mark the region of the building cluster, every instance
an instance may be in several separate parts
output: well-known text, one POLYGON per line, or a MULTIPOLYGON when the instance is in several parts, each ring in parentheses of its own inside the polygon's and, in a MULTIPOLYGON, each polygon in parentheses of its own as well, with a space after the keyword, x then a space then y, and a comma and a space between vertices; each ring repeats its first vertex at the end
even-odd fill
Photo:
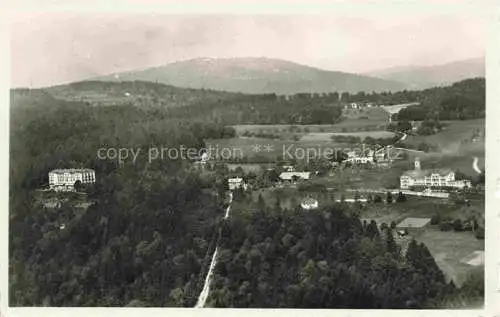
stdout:
POLYGON ((301 207, 306 210, 308 210, 317 209, 319 205, 318 201, 316 199, 312 198, 305 198, 301 203, 301 207))
POLYGON ((311 177, 311 172, 302 172, 292 171, 290 172, 282 172, 279 176, 279 178, 283 181, 293 182, 296 180, 309 180, 311 177))
POLYGON ((95 171, 91 169, 56 169, 49 172, 49 186, 51 190, 58 191, 75 191, 75 185, 78 181, 82 184, 90 184, 95 183, 96 178, 95 175, 95 171))
POLYGON ((363 152, 357 151, 350 151, 346 153, 347 157, 346 162, 353 164, 365 164, 369 163, 373 164, 377 162, 384 162, 388 160, 388 156, 385 148, 377 150, 369 149, 363 152))
POLYGON ((248 184, 242 179, 244 178, 236 177, 234 178, 229 178, 228 181, 228 186, 229 190, 241 189, 245 190, 248 188, 248 184))
POLYGON ((360 109, 367 108, 377 107, 378 105, 372 102, 351 102, 346 104, 345 103, 344 108, 345 110, 352 109, 356 110, 360 109))
POLYGON ((414 170, 405 171, 400 178, 400 189, 409 189, 413 187, 442 188, 452 188, 461 189, 472 186, 470 180, 455 180, 455 173, 449 169, 435 169, 421 170, 420 160, 417 157, 414 164, 414 170))

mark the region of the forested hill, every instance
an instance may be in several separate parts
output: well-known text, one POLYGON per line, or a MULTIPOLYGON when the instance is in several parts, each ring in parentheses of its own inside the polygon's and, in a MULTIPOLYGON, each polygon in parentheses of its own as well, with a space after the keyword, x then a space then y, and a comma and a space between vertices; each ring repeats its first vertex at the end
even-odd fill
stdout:
POLYGON ((354 93, 361 91, 393 91, 405 89, 406 85, 399 82, 337 71, 328 71, 283 60, 266 58, 198 58, 147 69, 138 70, 98 77, 96 80, 115 81, 125 80, 130 81, 138 80, 163 83, 180 87, 193 88, 202 88, 253 94, 273 93, 280 94, 311 93, 325 93, 337 91, 343 91, 354 93))
POLYGON ((397 67, 386 69, 365 73, 367 75, 388 80, 392 80, 406 83, 410 87, 416 89, 421 89, 439 86, 449 85, 455 82, 469 78, 485 76, 485 62, 484 57, 456 61, 439 65, 427 66, 409 66, 397 67))
POLYGON ((426 246, 412 240, 405 255, 400 254, 400 246, 395 242, 391 228, 386 224, 379 225, 374 221, 362 223, 356 214, 351 213, 348 206, 340 204, 323 207, 314 212, 305 212, 299 208, 283 210, 278 203, 274 208, 258 203, 250 206, 244 215, 235 216, 223 224, 218 262, 212 287, 210 303, 213 307, 290 308, 354 308, 363 309, 380 308, 393 309, 458 307, 481 298, 482 294, 480 275, 471 276, 459 290, 452 282, 448 283, 426 246))
POLYGON ((485 78, 474 78, 458 82, 446 87, 439 87, 423 90, 414 96, 414 100, 421 102, 420 106, 412 106, 399 111, 398 118, 402 120, 423 120, 427 118, 433 118, 443 120, 461 120, 477 118, 484 118, 486 114, 485 83, 485 78))
POLYGON ((219 193, 223 178, 218 175, 203 179, 188 167, 192 165, 184 160, 166 158, 148 162, 147 152, 149 148, 171 147, 202 148, 204 138, 221 138, 234 136, 234 130, 209 122, 199 122, 161 116, 156 109, 136 107, 131 105, 93 106, 80 102, 55 99, 39 91, 14 91, 11 111, 9 203, 9 297, 11 306, 120 306, 141 304, 148 306, 193 306, 201 289, 207 256, 213 252, 213 240, 218 220, 224 213, 221 200, 214 193, 219 193), (86 210, 74 206, 82 197, 77 194, 62 195, 70 200, 56 210, 44 207, 38 199, 50 194, 60 199, 61 195, 35 191, 48 183, 48 171, 57 168, 76 168, 80 167, 93 168, 96 172, 96 185, 88 189, 88 199, 97 202, 86 210), (130 158, 121 163, 111 157, 99 158, 96 151, 101 148, 144 150, 135 162, 130 158), (182 289, 180 296, 175 289, 182 289))
POLYGON ((83 81, 69 84, 49 87, 42 90, 56 98, 69 101, 82 101, 90 104, 109 105, 127 104, 144 107, 149 106, 169 107, 184 106, 203 101, 206 103, 234 98, 239 94, 200 89, 193 89, 181 88, 163 84, 141 81, 106 82, 104 81, 83 81))
POLYGON ((202 120, 229 125, 241 123, 250 123, 273 124, 279 123, 300 124, 329 124, 339 122, 341 113, 338 93, 322 94, 298 94, 288 97, 271 94, 249 95, 198 89, 185 89, 166 85, 140 81, 130 82, 97 82, 81 82, 29 91, 16 89, 12 93, 13 107, 19 107, 26 104, 26 98, 22 97, 30 94, 34 97, 43 94, 59 101, 53 103, 64 101, 68 105, 78 103, 93 106, 131 106, 143 110, 148 109, 156 113, 158 118, 183 118, 187 120, 202 120))
POLYGON ((416 91, 405 90, 396 92, 371 93, 361 92, 354 94, 333 92, 320 94, 302 93, 289 96, 282 96, 274 94, 259 94, 251 95, 199 89, 186 89, 156 83, 136 81, 132 82, 110 82, 90 81, 33 90, 17 89, 12 91, 13 108, 24 105, 59 104, 63 101, 67 101, 66 105, 81 103, 88 105, 119 106, 125 105, 155 111, 161 117, 207 120, 225 125, 244 124, 333 124, 339 122, 342 114, 341 107, 348 102, 371 102, 381 105, 388 105, 412 102, 420 102, 419 106, 413 106, 402 110, 398 117, 403 120, 423 120, 430 117, 445 120, 485 118, 485 78, 475 78, 461 81, 445 87, 438 87, 416 91))

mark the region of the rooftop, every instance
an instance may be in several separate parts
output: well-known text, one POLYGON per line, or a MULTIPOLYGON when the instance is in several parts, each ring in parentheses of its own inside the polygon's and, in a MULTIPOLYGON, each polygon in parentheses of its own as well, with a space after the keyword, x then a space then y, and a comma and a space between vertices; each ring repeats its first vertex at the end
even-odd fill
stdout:
POLYGON ((279 177, 282 179, 292 179, 293 176, 297 176, 297 177, 309 179, 310 177, 310 172, 282 172, 279 177))
POLYGON ((94 170, 85 168, 78 169, 73 168, 69 169, 55 169, 49 172, 52 173, 60 174, 65 173, 71 173, 88 172, 94 172, 94 170))
POLYGON ((425 170, 410 170, 406 171, 401 175, 405 176, 409 176, 413 178, 423 178, 427 176, 429 176, 433 174, 438 174, 442 176, 445 176, 451 173, 453 173, 453 170, 449 169, 429 169, 425 170))
POLYGON ((415 218, 409 217, 405 219, 397 225, 397 228, 419 228, 423 227, 429 223, 431 219, 429 218, 415 218))

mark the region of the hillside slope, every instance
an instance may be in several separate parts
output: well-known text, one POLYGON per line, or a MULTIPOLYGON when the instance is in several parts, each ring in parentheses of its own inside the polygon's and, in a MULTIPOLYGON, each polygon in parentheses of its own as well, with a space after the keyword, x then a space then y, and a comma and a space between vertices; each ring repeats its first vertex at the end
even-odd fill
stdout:
POLYGON ((365 75, 404 83, 413 89, 423 89, 435 86, 441 86, 446 85, 469 78, 480 77, 485 77, 485 63, 483 58, 477 58, 458 61, 434 66, 415 66, 397 67, 381 70, 365 73, 365 75))
POLYGON ((323 70, 277 59, 259 58, 244 58, 222 59, 199 58, 147 69, 120 73, 94 78, 95 80, 118 81, 131 81, 135 80, 156 82, 186 88, 201 88, 253 94, 268 93, 284 94, 305 93, 320 93, 340 91, 352 92, 367 91, 392 91, 405 89, 405 85, 397 82, 347 73, 323 70))

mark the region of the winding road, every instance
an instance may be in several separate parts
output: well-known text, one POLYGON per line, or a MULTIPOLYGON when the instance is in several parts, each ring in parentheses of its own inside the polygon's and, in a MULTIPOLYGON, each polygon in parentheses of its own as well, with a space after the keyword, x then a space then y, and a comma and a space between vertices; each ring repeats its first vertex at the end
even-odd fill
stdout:
POLYGON ((479 174, 483 173, 482 172, 478 165, 479 161, 478 157, 474 157, 472 166, 475 171, 479 174))
MULTIPOLYGON (((217 259, 218 247, 216 247, 210 264, 209 270, 205 279, 204 285, 196 303, 195 308, 203 308, 205 305, 209 295, 210 291, 210 286, 212 279, 213 275, 213 271, 216 265, 217 259)), ((232 200, 233 202, 233 196, 231 191, 229 194, 229 204, 226 210, 225 214, 224 219, 227 219, 229 216, 232 200)))

